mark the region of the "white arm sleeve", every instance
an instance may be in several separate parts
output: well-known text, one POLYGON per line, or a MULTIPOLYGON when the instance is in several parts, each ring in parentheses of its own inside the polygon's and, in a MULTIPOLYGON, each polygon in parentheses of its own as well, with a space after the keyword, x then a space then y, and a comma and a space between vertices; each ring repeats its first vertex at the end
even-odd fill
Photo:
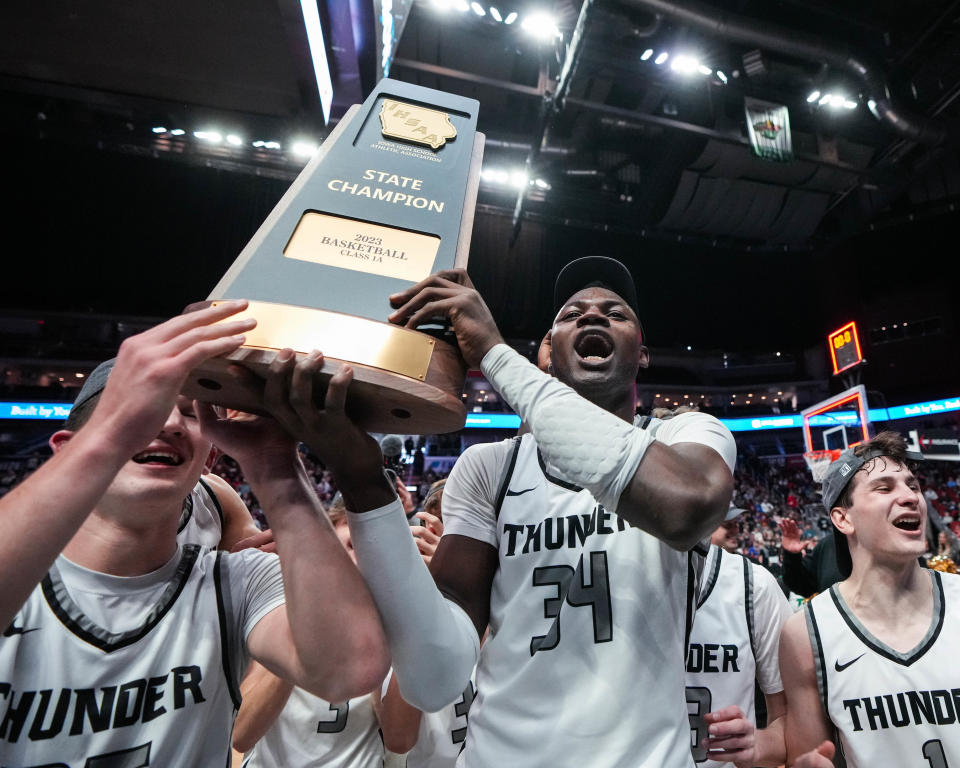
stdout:
POLYGON ((616 511, 623 489, 628 485, 653 437, 647 430, 641 430, 578 395, 573 389, 541 371, 506 344, 497 344, 482 358, 481 369, 488 380, 530 428, 547 463, 565 480, 585 488, 608 510, 616 511))
POLYGON ((779 639, 782 626, 792 614, 789 604, 773 575, 761 566, 751 563, 754 586, 754 608, 757 678, 761 690, 766 694, 774 694, 783 690, 778 661, 779 639))
POLYGON ((401 504, 398 498, 389 505, 363 513, 348 512, 347 516, 359 568, 367 583, 382 618, 400 691, 404 699, 418 709, 429 712, 438 711, 458 698, 469 680, 479 652, 479 638, 471 620, 461 608, 441 595, 418 551, 401 504))

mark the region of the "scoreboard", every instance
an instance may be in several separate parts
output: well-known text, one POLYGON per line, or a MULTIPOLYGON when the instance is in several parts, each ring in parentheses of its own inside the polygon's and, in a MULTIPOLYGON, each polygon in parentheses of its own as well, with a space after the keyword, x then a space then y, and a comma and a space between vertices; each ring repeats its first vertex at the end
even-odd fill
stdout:
POLYGON ((839 329, 829 334, 827 339, 830 352, 834 375, 855 367, 863 362, 862 352, 855 322, 852 321, 839 329))

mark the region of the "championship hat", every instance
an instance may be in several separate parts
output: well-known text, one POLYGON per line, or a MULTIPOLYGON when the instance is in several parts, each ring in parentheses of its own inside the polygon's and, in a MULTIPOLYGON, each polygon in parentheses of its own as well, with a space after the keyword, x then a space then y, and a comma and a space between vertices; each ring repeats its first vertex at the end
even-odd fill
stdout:
MULTIPOLYGON (((572 295, 588 287, 600 287, 610 290, 622 298, 633 311, 640 323, 639 304, 633 277, 625 265, 618 260, 605 256, 593 255, 575 259, 562 268, 555 282, 554 297, 554 313, 558 312, 572 295)), ((645 341, 645 334, 641 325, 641 336, 645 341)))

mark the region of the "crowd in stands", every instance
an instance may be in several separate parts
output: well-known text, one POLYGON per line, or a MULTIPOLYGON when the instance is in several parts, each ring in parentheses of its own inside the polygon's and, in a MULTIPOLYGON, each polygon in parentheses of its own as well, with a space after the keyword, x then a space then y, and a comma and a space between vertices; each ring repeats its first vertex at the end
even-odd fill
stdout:
MULTIPOLYGON (((738 460, 733 504, 744 510, 740 518, 740 553, 778 572, 781 545, 780 520, 786 516, 796 520, 805 539, 809 539, 812 545, 830 530, 830 521, 820 501, 819 487, 804 464, 788 457, 778 460, 758 459, 747 456, 738 460)), ((960 537, 960 463, 931 461, 924 464, 919 472, 930 510, 939 514, 944 523, 960 537)), ((237 464, 229 456, 221 456, 211 471, 227 480, 238 492, 251 511, 256 522, 264 529, 268 526, 265 516, 237 464)), ((42 463, 45 457, 39 455, 0 461, 0 498, 26 478, 42 463)), ((337 492, 331 473, 309 452, 302 452, 302 458, 324 507, 329 507, 337 492)), ((419 476, 410 474, 415 464, 400 475, 409 487, 415 487, 414 500, 418 505, 423 501, 430 486, 445 475, 429 469, 419 476)))

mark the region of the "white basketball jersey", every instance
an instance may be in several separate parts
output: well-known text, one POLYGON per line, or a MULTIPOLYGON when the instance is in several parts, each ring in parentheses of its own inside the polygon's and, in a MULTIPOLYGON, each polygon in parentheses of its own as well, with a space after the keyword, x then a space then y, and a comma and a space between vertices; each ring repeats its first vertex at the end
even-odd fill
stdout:
MULTIPOLYGON (((142 624, 124 632, 108 632, 84 614, 69 593, 60 569, 80 567, 58 559, 0 639, 0 765, 19 767, 91 768, 157 766, 223 766, 229 764, 232 727, 239 700, 239 677, 247 661, 239 626, 228 592, 221 593, 221 555, 189 545, 157 573, 163 578, 152 581, 154 574, 125 581, 151 585, 151 594, 161 594, 158 600, 143 604, 142 624)), ((100 599, 109 608, 116 596, 106 589, 100 599)))
POLYGON ((684 689, 684 661, 696 587, 695 555, 677 551, 605 510, 588 492, 547 473, 532 435, 522 437, 498 493, 497 538, 500 558, 490 597, 490 633, 481 650, 477 674, 477 696, 471 709, 466 745, 457 765, 466 768, 521 764, 526 768, 566 766, 602 766, 606 768, 690 768, 692 764, 684 689))
POLYGON ((177 539, 180 544, 195 544, 213 549, 217 549, 221 541, 223 526, 223 515, 220 503, 209 484, 201 478, 184 501, 178 528, 177 539))
POLYGON ((475 673, 457 701, 435 713, 422 713, 417 743, 406 756, 406 768, 453 768, 464 745, 468 723, 468 713, 476 696, 475 673))
POLYGON ((849 768, 873 768, 877 766, 932 768, 960 767, 960 639, 960 577, 929 570, 933 584, 934 606, 929 630, 914 649, 905 653, 897 652, 877 639, 863 626, 845 602, 836 585, 809 602, 805 610, 823 707, 839 734, 843 753, 849 768))
POLYGON ((755 693, 756 665, 753 638, 753 575, 751 563, 742 556, 725 552, 717 546, 711 546, 707 559, 687 656, 686 692, 693 757, 698 766, 721 767, 729 764, 708 759, 707 750, 699 745, 708 734, 704 714, 734 704, 740 706, 751 722, 755 722, 755 693))
POLYGON ((242 768, 307 768, 320 765, 326 768, 379 768, 383 765, 384 749, 379 730, 379 723, 373 709, 372 698, 369 694, 341 704, 332 704, 295 686, 283 710, 273 725, 245 756, 242 764, 242 768))

